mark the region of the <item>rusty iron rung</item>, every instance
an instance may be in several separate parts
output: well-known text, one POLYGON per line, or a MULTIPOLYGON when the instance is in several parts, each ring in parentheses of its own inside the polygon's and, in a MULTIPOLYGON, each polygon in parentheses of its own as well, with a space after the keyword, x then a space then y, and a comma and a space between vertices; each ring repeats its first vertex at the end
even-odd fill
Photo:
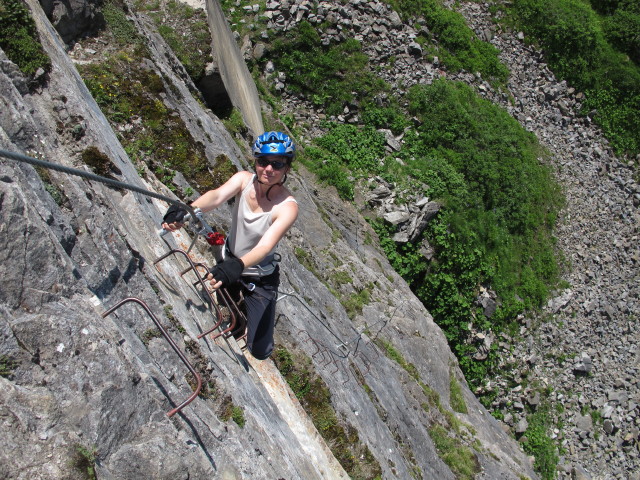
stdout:
POLYGON ((191 373, 196 379, 197 385, 191 396, 184 401, 175 408, 166 413, 170 418, 194 400, 200 393, 202 386, 202 380, 200 375, 195 369, 164 328, 145 302, 138 298, 133 297, 129 297, 118 303, 102 314, 102 317, 105 318, 126 303, 130 302, 134 302, 141 306, 147 313, 175 352, 191 373))
MULTIPOLYGON (((204 263, 194 263, 193 261, 186 252, 180 249, 172 249, 154 261, 154 266, 171 255, 180 254, 184 256, 189 264, 189 268, 184 270, 179 274, 182 276, 192 269, 197 278, 194 286, 199 284, 206 293, 208 297, 209 303, 216 311, 216 323, 211 328, 197 336, 199 340, 222 325, 224 321, 224 318, 220 309, 212 294, 206 287, 204 278, 200 274, 197 268, 200 267, 208 269, 204 263)), ((235 318, 232 318, 232 325, 235 321, 235 318)), ((211 339, 216 339, 218 335, 211 339)))

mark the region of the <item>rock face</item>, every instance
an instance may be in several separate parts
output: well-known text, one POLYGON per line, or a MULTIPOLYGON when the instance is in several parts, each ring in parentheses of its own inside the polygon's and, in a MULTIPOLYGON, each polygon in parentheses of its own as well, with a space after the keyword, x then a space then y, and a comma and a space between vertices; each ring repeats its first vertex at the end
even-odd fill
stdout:
MULTIPOLYGON (((551 433, 563 449, 558 474, 562 478, 639 478, 640 464, 640 383, 638 379, 640 364, 640 333, 634 325, 640 311, 639 262, 640 187, 634 165, 616 157, 590 115, 580 115, 582 94, 554 77, 539 51, 525 44, 522 32, 502 31, 491 16, 488 2, 444 2, 459 11, 479 38, 491 42, 501 53, 502 62, 511 69, 507 93, 494 90, 480 75, 468 72, 451 74, 436 59, 428 60, 413 40, 426 25, 419 17, 411 25, 396 21, 385 3, 359 0, 346 3, 324 1, 314 10, 308 2, 268 2, 266 15, 270 20, 268 27, 285 32, 303 19, 313 24, 332 24, 321 35, 325 44, 356 37, 370 58, 382 63, 391 56, 395 61, 379 71, 398 93, 417 83, 429 83, 442 76, 472 85, 482 97, 502 106, 549 150, 557 178, 565 190, 567 201, 557 233, 558 243, 570 266, 564 278, 571 287, 561 292, 545 307, 545 320, 521 316, 520 339, 501 339, 504 370, 512 372, 491 381, 488 389, 496 389, 498 396, 492 407, 501 412, 514 435, 524 430, 524 409, 536 395, 531 380, 552 391, 549 400, 559 407, 553 420, 565 427, 551 433), (591 424, 585 418, 585 413, 596 420, 591 424)), ((280 92, 288 114, 293 115, 301 125, 311 125, 311 136, 325 115, 286 88, 286 80, 267 70, 264 74, 272 80, 280 92)), ((419 215, 407 208, 392 208, 393 187, 380 181, 365 200, 390 222, 409 228, 419 215)), ((348 110, 333 119, 357 124, 357 112, 348 110)), ((486 315, 490 317, 493 299, 478 297, 486 315)), ((405 229, 394 240, 407 241, 411 234, 405 229)), ((387 137, 389 148, 403 139, 387 137)), ((423 254, 430 255, 427 245, 423 254)))
POLYGON ((70 0, 66 1, 56 0, 43 0, 41 3, 43 9, 49 19, 65 43, 70 43, 80 37, 93 33, 97 31, 105 26, 105 21, 100 9, 101 1, 93 0, 70 0))
MULTIPOLYGON (((0 158, 0 249, 2 272, 0 279, 0 430, 0 475, 4 478, 33 479, 79 478, 94 461, 97 478, 196 478, 299 479, 348 478, 270 361, 258 362, 243 353, 236 341, 197 337, 216 321, 192 273, 185 273, 186 259, 178 253, 156 263, 172 247, 186 248, 190 240, 183 231, 163 240, 155 234, 167 205, 159 200, 55 171, 37 170, 28 165, 0 158), (202 395, 169 419, 167 414, 191 394, 195 377, 154 325, 154 316, 204 381, 202 395)), ((307 356, 311 367, 327 385, 337 420, 369 451, 383 478, 455 478, 450 468, 440 457, 429 434, 434 425, 449 426, 453 416, 460 424, 446 433, 474 455, 482 479, 535 477, 528 458, 468 390, 442 333, 378 249, 359 240, 366 225, 354 210, 312 183, 302 169, 289 180, 301 206, 301 217, 281 247, 283 270, 282 299, 279 303, 278 342, 307 356), (320 268, 349 269, 353 282, 343 288, 370 288, 371 300, 352 320, 328 287, 309 270, 315 261, 320 268), (452 413, 449 390, 452 380, 460 384, 468 413, 452 413), (412 367, 409 371, 385 355, 382 345, 389 345, 412 367), (341 264, 321 264, 329 247, 341 264), (303 267, 294 253, 308 251, 312 262, 303 267)), ((46 50, 54 63, 46 85, 30 93, 6 59, 0 72, 0 148, 84 170, 81 152, 92 146, 108 157, 113 175, 122 181, 167 195, 171 193, 150 174, 142 180, 77 73, 60 38, 35 0, 28 0, 46 50)), ((164 102, 189 125, 193 136, 203 143, 210 161, 223 152, 239 168, 243 162, 241 151, 216 117, 198 105, 175 57, 142 17, 130 15, 150 45, 151 64, 176 86, 164 102)), ((192 252, 193 260, 212 264, 211 250, 200 242, 192 252)), ((227 224, 230 212, 224 207, 210 217, 211 223, 227 224)))

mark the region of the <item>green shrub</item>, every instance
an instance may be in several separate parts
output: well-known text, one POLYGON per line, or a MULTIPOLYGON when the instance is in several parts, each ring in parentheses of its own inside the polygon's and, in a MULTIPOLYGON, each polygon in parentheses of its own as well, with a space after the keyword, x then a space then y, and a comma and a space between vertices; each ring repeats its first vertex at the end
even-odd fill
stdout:
POLYGON ((599 50, 602 46, 602 34, 595 14, 588 4, 579 0, 516 0, 513 5, 517 16, 526 33, 532 35, 540 41, 541 46, 545 51, 549 62, 560 77, 586 78, 591 75, 591 68, 600 54, 599 50))
POLYGON ((583 107, 584 112, 596 111, 595 120, 599 125, 606 136, 619 152, 635 153, 640 151, 640 131, 637 127, 640 123, 640 80, 638 84, 638 91, 625 91, 624 84, 609 77, 596 88, 590 89, 585 92, 586 99, 583 107))
POLYGON ((347 314, 350 319, 354 319, 358 314, 361 314, 364 306, 370 303, 370 291, 367 287, 345 298, 340 298, 340 301, 344 308, 347 314))
POLYGON ((309 146, 299 158, 306 165, 316 174, 320 182, 334 186, 342 199, 353 199, 354 192, 353 187, 353 183, 350 179, 351 175, 347 167, 344 166, 340 158, 314 146, 309 146))
POLYGON ((247 127, 244 121, 242 114, 238 109, 234 107, 231 111, 229 118, 223 119, 223 123, 228 131, 233 135, 237 133, 241 134, 246 133, 247 127))
POLYGON ((387 102, 388 106, 379 106, 376 104, 369 104, 365 103, 362 108, 362 113, 361 118, 362 124, 378 129, 380 128, 389 129, 396 135, 402 133, 407 126, 409 126, 409 121, 396 100, 392 99, 387 102))
POLYGON ((348 124, 331 124, 327 132, 322 136, 316 139, 316 144, 337 157, 353 172, 366 173, 370 175, 381 173, 385 151, 385 139, 383 135, 371 127, 359 127, 348 124))
POLYGON ((232 398, 229 396, 225 396, 222 400, 221 404, 219 408, 220 413, 220 417, 224 422, 231 420, 235 422, 242 429, 247 421, 245 420, 243 408, 234 404, 232 398))
POLYGON ((479 285, 490 285, 499 295, 502 305, 489 322, 481 315, 476 315, 475 328, 498 330, 506 329, 516 314, 526 308, 536 308, 542 304, 557 281, 559 270, 552 233, 562 198, 548 167, 540 162, 539 157, 544 154, 534 137, 504 111, 481 98, 466 85, 440 80, 428 86, 415 86, 408 92, 409 111, 420 120, 420 127, 405 134, 403 148, 397 154, 405 166, 386 179, 405 185, 412 185, 411 191, 439 201, 443 207, 426 227, 424 238, 435 251, 435 259, 428 263, 421 254, 421 239, 412 244, 396 244, 392 238, 395 228, 380 221, 371 222, 391 263, 409 283, 443 330, 469 382, 481 383, 496 362, 495 352, 490 350, 488 359, 481 363, 474 360, 475 347, 468 342, 468 324, 479 285), (420 187, 407 179, 414 178, 420 187))
POLYGON ((460 14, 443 6, 440 0, 395 0, 390 2, 394 9, 400 13, 405 19, 419 15, 424 17, 431 32, 436 36, 440 46, 435 52, 441 57, 441 61, 450 69, 456 71, 463 69, 472 73, 480 72, 485 79, 502 86, 507 80, 509 72, 506 66, 500 62, 497 49, 490 44, 479 40, 474 33, 467 25, 464 17, 460 14))
POLYGON ((289 87, 295 92, 302 92, 314 105, 324 108, 329 115, 341 115, 345 105, 357 106, 371 100, 376 94, 388 90, 386 84, 369 70, 368 57, 361 52, 361 45, 356 39, 350 39, 335 45, 325 47, 321 43, 320 36, 313 26, 304 20, 293 29, 288 30, 284 36, 276 38, 271 47, 271 56, 279 71, 286 73, 289 87))
POLYGON ((618 50, 628 55, 636 65, 640 65, 640 4, 635 0, 623 0, 615 3, 617 3, 616 9, 603 19, 603 30, 608 41, 618 50))
POLYGON ((321 181, 335 186, 343 199, 353 199, 353 191, 355 178, 369 177, 383 171, 385 152, 385 137, 372 127, 359 127, 348 124, 330 124, 326 134, 316 139, 313 146, 308 147, 301 159, 310 169, 316 173, 321 181))
POLYGON ((526 453, 535 457, 534 468, 540 475, 543 480, 554 480, 555 476, 558 459, 557 449, 553 441, 548 435, 548 431, 552 427, 549 406, 542 405, 535 413, 528 416, 528 427, 524 434, 523 448, 526 453))
MULTIPOLYGON (((556 212, 562 203, 560 193, 549 168, 540 162, 539 156, 542 152, 534 136, 526 131, 502 109, 480 98, 466 85, 440 80, 429 86, 419 86, 410 91, 410 110, 423 121, 411 157, 405 158, 414 175, 432 188, 427 192, 436 198, 442 198, 447 208, 445 226, 437 226, 439 222, 432 222, 428 237, 435 247, 450 258, 448 267, 441 259, 440 264, 460 279, 472 264, 494 275, 495 286, 506 298, 508 278, 516 265, 521 272, 529 263, 532 252, 543 254, 545 261, 533 266, 533 272, 547 284, 552 284, 557 276, 554 259, 551 232, 556 220, 556 212), (461 252, 452 251, 452 243, 465 246, 461 252), (488 267, 480 267, 479 257, 488 260, 488 267), (456 256, 465 256, 465 262, 459 263, 456 256), (417 150, 421 152, 420 157, 414 158, 417 150)), ((527 306, 537 306, 544 297, 528 297, 527 306)))
POLYGON ((556 75, 585 93, 583 113, 596 112, 595 119, 618 153, 637 154, 640 150, 640 130, 636 127, 640 122, 640 66, 629 61, 627 54, 637 63, 639 54, 640 8, 637 2, 591 2, 597 5, 598 10, 608 16, 601 19, 588 3, 578 0, 515 0, 510 11, 518 27, 533 38, 544 50, 548 63, 556 75))
POLYGON ((40 67, 47 72, 51 70, 51 62, 40 44, 36 27, 29 10, 21 0, 0 0, 0 46, 10 60, 17 65, 21 72, 28 76, 34 75, 40 67))

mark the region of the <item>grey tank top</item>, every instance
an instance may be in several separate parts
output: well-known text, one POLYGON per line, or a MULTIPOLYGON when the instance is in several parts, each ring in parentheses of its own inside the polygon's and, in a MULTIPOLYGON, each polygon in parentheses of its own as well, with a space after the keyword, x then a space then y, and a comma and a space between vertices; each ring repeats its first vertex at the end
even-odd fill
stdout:
MULTIPOLYGON (((228 234, 226 246, 235 257, 241 257, 254 248, 271 225, 273 208, 268 212, 252 212, 246 198, 256 178, 255 173, 251 180, 236 199, 233 211, 231 230, 228 234)), ((242 275, 263 276, 273 273, 279 261, 279 256, 276 252, 277 244, 260 264, 246 268, 242 275)), ((289 201, 297 202, 292 198, 288 198, 283 203, 289 201)))

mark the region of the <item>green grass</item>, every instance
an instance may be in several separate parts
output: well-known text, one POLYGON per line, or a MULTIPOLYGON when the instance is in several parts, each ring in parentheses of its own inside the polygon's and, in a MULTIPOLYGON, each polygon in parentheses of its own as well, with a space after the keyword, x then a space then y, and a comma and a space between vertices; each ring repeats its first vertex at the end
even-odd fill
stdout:
POLYGON ((434 443, 440 457, 451 470, 457 480, 473 480, 480 471, 480 465, 476 456, 470 448, 464 445, 454 437, 450 436, 445 428, 440 425, 435 425, 429 429, 429 435, 434 443))
POLYGON ((552 418, 549 405, 542 403, 538 408, 538 410, 527 417, 528 427, 523 436, 522 447, 526 453, 535 457, 534 466, 535 471, 540 475, 543 480, 551 480, 555 478, 556 468, 558 460, 557 448, 553 440, 549 437, 548 433, 552 426, 552 418))
POLYGON ((80 444, 76 444, 71 461, 72 466, 75 468, 84 480, 96 480, 97 476, 95 470, 95 465, 97 458, 97 451, 95 447, 87 447, 80 444))
POLYGON ((0 46, 10 60, 17 65, 21 72, 28 76, 32 76, 41 68, 47 72, 51 70, 51 61, 41 45, 36 27, 29 10, 21 0, 0 0, 0 42, 0 46))
POLYGON ((455 412, 467 414, 468 410, 462 393, 462 389, 453 372, 453 370, 450 374, 450 404, 452 408, 455 412))
POLYGON ((273 356, 274 362, 329 447, 336 458, 352 479, 367 479, 380 478, 382 472, 378 463, 365 444, 360 441, 357 430, 339 419, 331 403, 331 393, 321 377, 314 372, 312 363, 308 358, 298 353, 292 353, 282 346, 277 346, 273 356))

